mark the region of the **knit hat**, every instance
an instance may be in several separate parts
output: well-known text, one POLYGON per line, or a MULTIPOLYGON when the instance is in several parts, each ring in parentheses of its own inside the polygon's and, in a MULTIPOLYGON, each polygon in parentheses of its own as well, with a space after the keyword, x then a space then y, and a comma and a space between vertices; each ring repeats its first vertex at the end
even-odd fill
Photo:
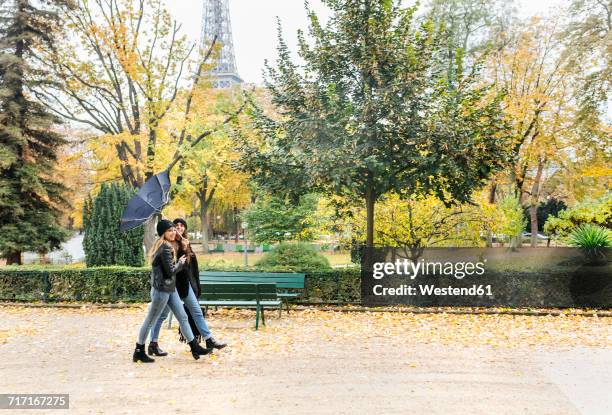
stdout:
POLYGON ((174 223, 166 219, 163 219, 157 223, 157 228, 156 226, 157 233, 160 237, 169 229, 174 227, 174 223))
POLYGON ((178 225, 176 224, 181 223, 184 227, 186 231, 187 229, 187 225, 186 221, 182 218, 177 218, 173 220, 174 225, 178 225))

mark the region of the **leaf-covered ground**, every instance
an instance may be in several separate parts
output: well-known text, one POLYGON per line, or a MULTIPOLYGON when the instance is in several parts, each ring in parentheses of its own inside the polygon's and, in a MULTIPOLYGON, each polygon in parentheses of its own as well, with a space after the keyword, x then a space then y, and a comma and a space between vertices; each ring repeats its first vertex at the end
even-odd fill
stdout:
POLYGON ((598 395, 599 386, 611 381, 609 368, 612 363, 612 318, 576 316, 534 316, 395 313, 387 312, 337 312, 309 309, 284 313, 280 320, 274 312, 267 312, 268 327, 255 332, 253 311, 221 309, 210 314, 209 323, 216 337, 229 343, 229 347, 196 361, 191 358, 187 346, 177 341, 176 321, 171 330, 162 330, 160 344, 171 354, 150 365, 134 364, 131 359, 136 334, 145 313, 144 307, 111 310, 87 307, 76 309, 0 307, 0 349, 3 359, 0 389, 5 393, 71 393, 71 413, 149 413, 154 409, 160 413, 199 413, 215 410, 221 413, 326 413, 401 412, 410 408, 419 413, 529 413, 572 414, 607 403, 598 395), (577 397, 562 387, 569 382, 579 383, 582 375, 591 378, 589 392, 577 397), (597 369, 603 372, 592 381, 597 369))

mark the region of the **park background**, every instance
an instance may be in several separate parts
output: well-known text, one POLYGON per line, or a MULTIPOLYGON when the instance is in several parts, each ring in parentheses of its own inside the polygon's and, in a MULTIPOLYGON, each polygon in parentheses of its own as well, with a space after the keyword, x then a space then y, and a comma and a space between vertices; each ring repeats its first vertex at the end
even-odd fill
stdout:
MULTIPOLYGON (((128 233, 119 233, 118 222, 130 196, 148 179, 182 156, 171 172, 171 202, 163 211, 164 218, 185 217, 202 269, 298 271, 332 281, 335 289, 315 285, 324 301, 360 301, 355 291, 361 246, 391 246, 418 252, 431 247, 496 247, 513 249, 564 246, 592 249, 609 247, 612 210, 610 184, 610 9, 598 1, 549 2, 435 1, 414 5, 403 2, 284 2, 280 3, 204 2, 199 6, 158 1, 52 2, 39 9, 21 1, 4 5, 4 140, 0 250, 6 264, 40 264, 26 269, 4 268, 3 297, 8 299, 144 299, 146 281, 133 287, 123 275, 129 270, 103 268, 110 266, 143 267, 158 215, 128 233), (27 271, 32 284, 14 283, 27 271), (210 23, 213 9, 222 23, 210 23), (32 26, 49 35, 31 35, 32 26), (116 292, 138 291, 118 298, 116 292)), ((515 264, 517 272, 530 267, 536 251, 515 264)), ((131 273, 139 279, 146 272, 140 269, 131 273)))

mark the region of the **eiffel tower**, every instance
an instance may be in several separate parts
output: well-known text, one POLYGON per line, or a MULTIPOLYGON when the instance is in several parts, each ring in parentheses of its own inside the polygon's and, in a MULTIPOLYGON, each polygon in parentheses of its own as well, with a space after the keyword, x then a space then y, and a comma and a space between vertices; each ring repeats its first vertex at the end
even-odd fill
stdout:
POLYGON ((214 88, 229 88, 243 82, 237 72, 234 50, 231 23, 229 9, 229 0, 203 0, 203 10, 201 40, 204 51, 209 46, 216 35, 217 41, 221 46, 220 54, 218 58, 217 65, 212 71, 212 80, 214 88))

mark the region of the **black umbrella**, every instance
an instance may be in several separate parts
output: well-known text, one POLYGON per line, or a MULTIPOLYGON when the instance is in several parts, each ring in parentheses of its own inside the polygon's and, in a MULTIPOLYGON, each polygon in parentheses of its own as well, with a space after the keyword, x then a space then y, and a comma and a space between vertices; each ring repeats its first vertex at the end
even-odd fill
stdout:
POLYGON ((169 192, 171 185, 169 174, 169 170, 165 170, 148 179, 140 189, 136 195, 130 200, 122 216, 120 226, 120 231, 127 231, 136 227, 144 223, 155 214, 160 213, 164 206, 170 202, 169 192))

